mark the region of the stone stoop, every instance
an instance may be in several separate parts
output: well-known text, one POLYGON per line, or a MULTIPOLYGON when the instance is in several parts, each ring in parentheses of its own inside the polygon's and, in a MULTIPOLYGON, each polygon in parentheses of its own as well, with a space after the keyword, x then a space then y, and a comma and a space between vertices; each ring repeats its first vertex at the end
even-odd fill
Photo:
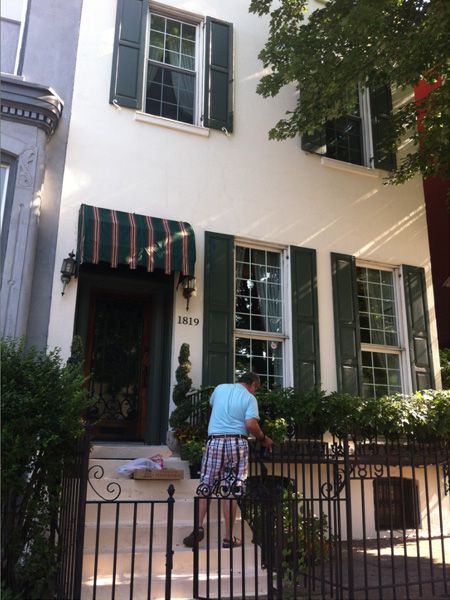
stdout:
MULTIPOLYGON (((190 600, 193 596, 193 551, 183 545, 182 539, 192 531, 194 516, 194 502, 198 481, 189 479, 188 463, 177 458, 166 446, 110 445, 100 444, 93 447, 90 457, 90 480, 95 490, 105 498, 111 499, 121 492, 117 499, 124 503, 110 502, 87 505, 85 531, 82 588, 82 600, 93 598, 93 578, 96 567, 97 571, 96 599, 109 600, 112 596, 113 573, 116 572, 114 596, 117 600, 130 599, 130 585, 133 585, 133 600, 157 600, 165 598, 165 581, 167 514, 167 503, 155 504, 152 512, 149 504, 133 504, 138 500, 168 500, 168 487, 172 483, 175 489, 174 497, 173 560, 171 591, 171 600, 190 600), (185 479, 173 481, 167 480, 136 480, 116 474, 117 467, 137 457, 148 457, 161 453, 167 468, 184 469, 185 479), (152 575, 150 595, 148 597, 149 571, 152 575), (95 566, 95 548, 97 543, 99 550, 95 566), (150 542, 151 520, 153 524, 153 535, 150 542), (114 545, 118 551, 114 560, 114 545), (134 561, 131 554, 134 545, 134 561)), ((209 552, 206 551, 206 539, 201 543, 199 574, 200 595, 212 598, 238 597, 244 586, 247 599, 256 593, 255 584, 258 588, 258 594, 263 594, 266 589, 266 572, 260 568, 259 548, 256 552, 250 529, 246 523, 242 524, 238 516, 235 526, 235 534, 239 536, 242 526, 246 545, 242 548, 230 550, 221 548, 218 539, 217 502, 213 502, 209 518, 210 529, 209 552), (210 573, 208 587, 206 572, 210 573)), ((88 483, 87 500, 101 500, 88 483)))

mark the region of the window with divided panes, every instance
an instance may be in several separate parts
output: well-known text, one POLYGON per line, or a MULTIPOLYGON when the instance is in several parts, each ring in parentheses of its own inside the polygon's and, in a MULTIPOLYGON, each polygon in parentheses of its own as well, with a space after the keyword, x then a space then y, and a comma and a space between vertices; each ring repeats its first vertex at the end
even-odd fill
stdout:
POLYGON ((381 149, 382 142, 387 135, 389 118, 392 111, 392 101, 391 90, 387 85, 373 90, 361 88, 355 96, 355 105, 351 113, 326 123, 323 127, 312 134, 306 134, 302 136, 302 149, 306 151, 349 163, 391 170, 395 163, 395 155, 385 156, 381 149))
POLYGON ((277 251, 240 246, 236 246, 235 275, 235 372, 236 379, 245 371, 253 371, 259 374, 262 385, 269 387, 283 385, 283 308, 282 285, 282 253, 277 251))
POLYGON ((357 266, 357 289, 362 358, 363 386, 363 396, 368 397, 377 397, 402 391, 398 318, 396 307, 394 276, 394 271, 364 266, 357 266))
POLYGON ((149 39, 145 112, 155 115, 192 124, 196 118, 195 109, 197 71, 196 50, 198 31, 198 26, 177 19, 169 18, 160 14, 150 13, 149 39))

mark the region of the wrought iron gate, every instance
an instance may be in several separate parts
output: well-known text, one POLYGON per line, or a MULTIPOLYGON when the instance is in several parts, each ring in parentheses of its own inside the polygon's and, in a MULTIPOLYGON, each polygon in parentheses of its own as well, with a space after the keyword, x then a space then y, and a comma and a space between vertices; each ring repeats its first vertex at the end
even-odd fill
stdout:
MULTIPOLYGON (((374 600, 393 598, 435 598, 448 596, 450 585, 450 549, 449 442, 421 444, 412 441, 376 439, 354 442, 347 439, 330 438, 326 440, 296 439, 276 446, 272 455, 261 458, 255 447, 251 448, 250 474, 244 493, 235 495, 229 482, 224 479, 204 494, 208 504, 205 526, 205 540, 194 548, 194 598, 286 599, 323 598, 374 600), (220 515, 236 496, 242 516, 233 533, 242 539, 242 547, 222 549, 222 539, 229 536, 221 522, 220 515)), ((200 498, 196 498, 194 530, 198 525, 200 498)))

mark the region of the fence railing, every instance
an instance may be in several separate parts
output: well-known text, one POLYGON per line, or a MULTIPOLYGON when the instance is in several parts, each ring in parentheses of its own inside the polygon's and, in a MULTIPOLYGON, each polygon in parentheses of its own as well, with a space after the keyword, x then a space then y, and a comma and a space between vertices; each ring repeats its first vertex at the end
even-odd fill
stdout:
POLYGON ((425 598, 448 594, 450 585, 450 513, 449 476, 450 454, 448 441, 424 443, 409 440, 379 438, 354 442, 347 438, 323 438, 319 439, 293 440, 276 446, 272 455, 261 460, 253 451, 249 486, 261 485, 268 489, 272 500, 258 511, 267 511, 266 521, 272 524, 264 539, 270 539, 267 552, 271 552, 278 596, 283 597, 283 587, 287 586, 292 598, 303 598, 305 594, 319 593, 323 597, 334 595, 344 598, 418 597, 425 598), (274 509, 277 493, 283 508, 274 509))
POLYGON ((190 425, 199 426, 204 426, 206 431, 210 413, 210 409, 209 400, 214 388, 211 386, 206 388, 189 392, 186 396, 190 402, 190 408, 188 421, 190 425))
POLYGON ((86 505, 86 532, 83 574, 83 599, 126 597, 132 599, 149 600, 156 597, 170 600, 171 594, 173 560, 174 486, 169 484, 167 498, 155 500, 119 500, 120 486, 115 482, 118 491, 113 500, 87 500, 86 505), (161 527, 161 522, 165 524, 164 531, 161 527))
POLYGON ((57 589, 56 596, 58 600, 79 600, 81 593, 81 586, 85 513, 85 504, 87 484, 90 434, 88 429, 85 434, 77 441, 73 450, 73 460, 65 468, 62 479, 61 504, 58 526, 58 560, 59 568, 57 578, 57 589))

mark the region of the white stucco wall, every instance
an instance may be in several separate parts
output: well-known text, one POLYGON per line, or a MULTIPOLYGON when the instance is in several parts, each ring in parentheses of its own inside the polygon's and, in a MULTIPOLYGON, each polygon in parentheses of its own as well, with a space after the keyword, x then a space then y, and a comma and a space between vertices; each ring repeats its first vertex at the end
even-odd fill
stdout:
MULTIPOLYGON (((97 0, 83 5, 71 124, 61 208, 49 337, 49 346, 59 346, 65 356, 69 354, 77 284, 72 281, 62 298, 58 271, 61 260, 76 246, 78 211, 81 203, 190 222, 195 231, 197 251, 196 273, 198 293, 191 301, 188 315, 201 320, 198 327, 178 325, 174 317, 172 374, 176 367, 179 348, 184 341, 191 345, 192 376, 194 385, 201 383, 203 266, 204 231, 209 230, 282 245, 292 244, 316 249, 319 287, 319 317, 322 381, 324 389, 335 389, 336 383, 330 252, 342 252, 366 259, 396 265, 404 263, 424 267, 426 271, 436 377, 439 382, 437 350, 426 221, 421 180, 415 179, 400 187, 384 186, 383 173, 303 153, 298 139, 281 142, 268 141, 267 131, 295 104, 295 90, 285 90, 275 99, 265 100, 254 93, 263 70, 257 56, 267 37, 267 22, 248 13, 248 3, 240 0, 173 0, 172 5, 199 14, 212 16, 234 23, 235 86, 234 91, 234 132, 229 136, 213 130, 205 137, 137 120, 135 110, 109 105, 109 96, 116 7, 116 0, 97 0)), ((175 316, 186 315, 185 302, 178 293, 176 297, 175 316)))
MULTIPOLYGON (((377 532, 375 515, 374 480, 379 477, 385 481, 389 478, 400 478, 414 481, 418 492, 418 538, 425 538, 446 535, 450 532, 450 495, 445 493, 445 484, 441 468, 435 465, 422 466, 395 466, 362 464, 356 465, 351 477, 349 489, 342 487, 337 495, 332 464, 322 465, 304 463, 284 465, 284 470, 278 465, 266 464, 269 474, 282 475, 294 481, 298 492, 300 507, 304 501, 303 510, 305 515, 308 511, 315 516, 325 515, 329 532, 338 533, 342 540, 347 540, 347 517, 346 513, 347 499, 351 508, 352 534, 353 540, 372 540, 390 538, 391 530, 383 529, 377 532)), ((344 465, 339 463, 339 474, 344 484, 344 465)), ((401 529, 392 532, 393 538, 402 538, 401 529)), ((416 533, 415 529, 407 529, 407 535, 413 537, 416 533)))

